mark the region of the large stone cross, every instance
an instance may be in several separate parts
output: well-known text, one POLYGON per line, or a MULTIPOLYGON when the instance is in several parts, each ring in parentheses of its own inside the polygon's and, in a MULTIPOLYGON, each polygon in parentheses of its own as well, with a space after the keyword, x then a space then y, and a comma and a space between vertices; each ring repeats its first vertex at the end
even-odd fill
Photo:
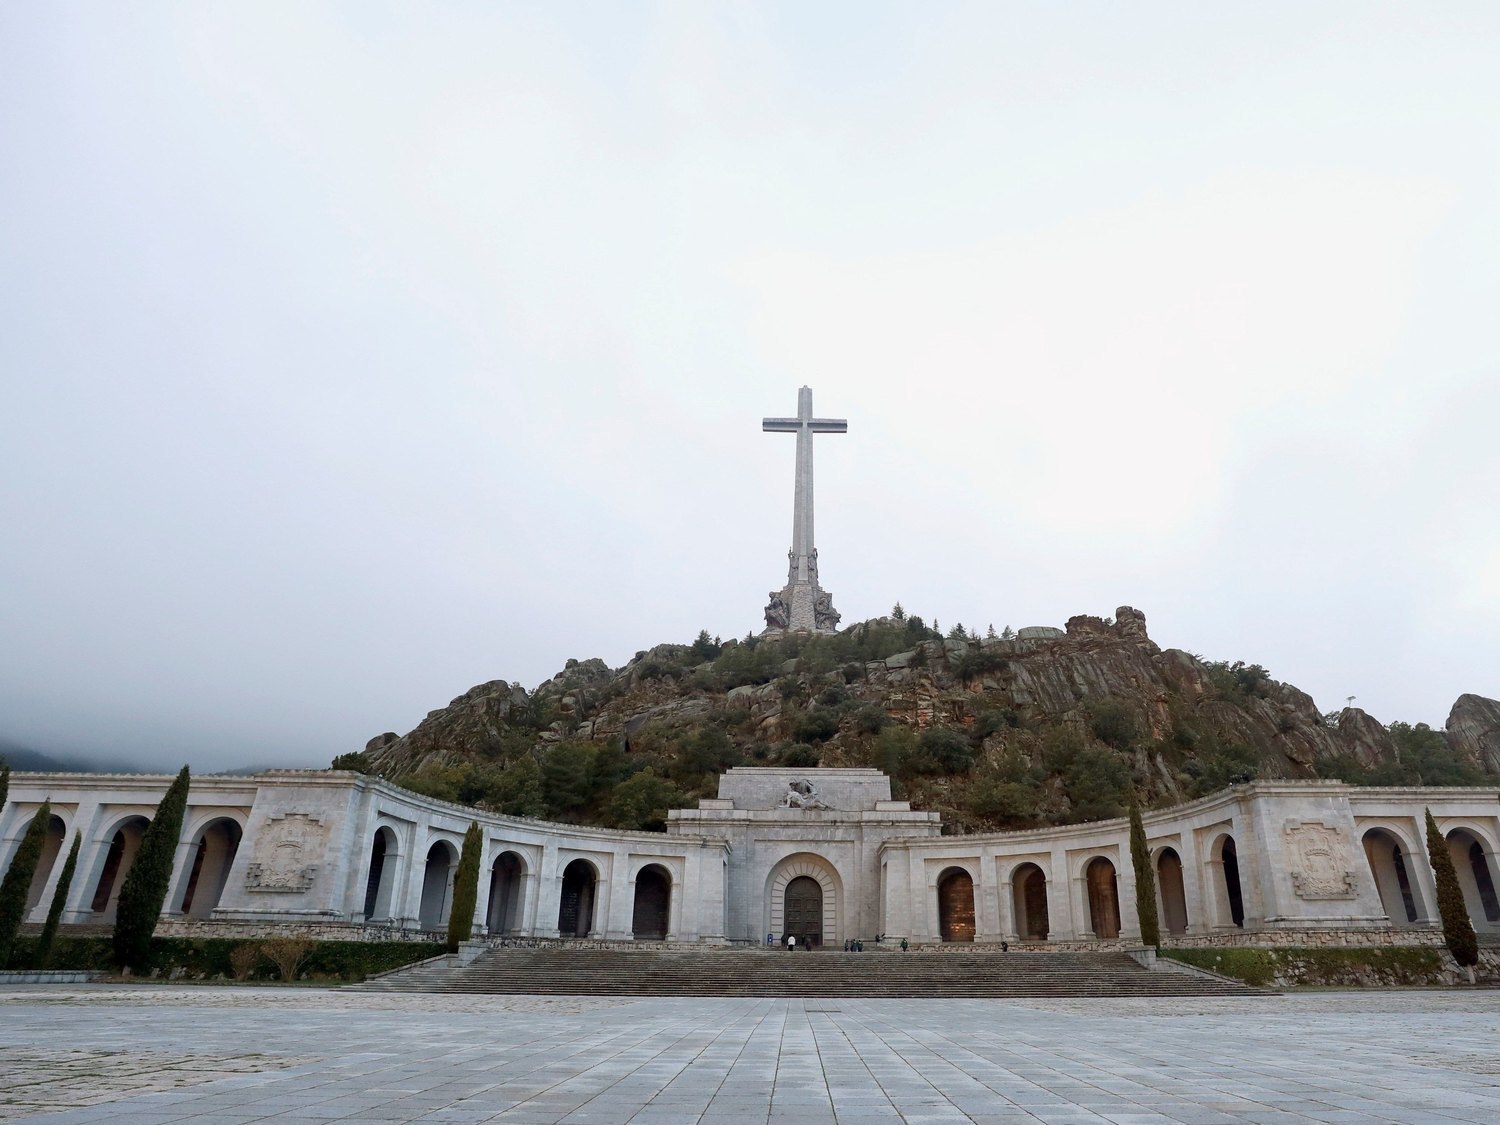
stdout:
POLYGON ((826 594, 821 599, 814 539, 813 470, 813 435, 817 433, 847 433, 847 421, 843 419, 821 419, 813 417, 812 390, 805 386, 798 390, 798 415, 794 418, 763 418, 763 432, 789 432, 797 434, 793 538, 789 557, 788 586, 781 594, 782 605, 778 610, 778 596, 774 592, 767 613, 767 632, 787 630, 832 631, 839 618, 826 594))

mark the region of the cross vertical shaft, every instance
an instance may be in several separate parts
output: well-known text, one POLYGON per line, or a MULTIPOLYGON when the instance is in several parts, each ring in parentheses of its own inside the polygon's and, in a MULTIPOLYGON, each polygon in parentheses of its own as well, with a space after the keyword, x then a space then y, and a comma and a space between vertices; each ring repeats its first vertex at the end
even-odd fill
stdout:
POLYGON ((773 592, 766 613, 768 633, 790 630, 833 631, 840 616, 832 608, 830 598, 819 587, 814 531, 813 476, 813 434, 847 432, 847 422, 842 419, 820 419, 813 416, 811 388, 805 386, 799 389, 797 415, 793 418, 764 418, 763 430, 767 432, 793 432, 797 436, 794 493, 794 513, 792 547, 789 553, 788 582, 783 592, 773 592))

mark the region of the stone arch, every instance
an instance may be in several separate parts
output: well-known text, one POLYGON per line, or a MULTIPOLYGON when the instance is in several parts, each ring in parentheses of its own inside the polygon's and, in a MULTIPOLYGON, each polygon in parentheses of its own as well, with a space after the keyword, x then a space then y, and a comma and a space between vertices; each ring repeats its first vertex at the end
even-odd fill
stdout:
POLYGON ((526 861, 519 852, 507 849, 496 856, 492 866, 486 926, 490 935, 515 934, 522 928, 522 889, 527 871, 526 861))
POLYGON ((122 816, 109 831, 101 836, 101 843, 96 849, 94 887, 90 901, 90 922, 114 922, 120 889, 137 854, 150 820, 141 813, 122 816))
POLYGON ((1367 861, 1383 908, 1392 926, 1414 925, 1422 915, 1420 893, 1410 871, 1410 851, 1390 828, 1374 827, 1363 833, 1362 842, 1367 861))
POLYGON ((597 868, 589 860, 578 858, 571 861, 563 870, 558 921, 558 930, 561 937, 587 937, 594 929, 594 917, 599 875, 597 868))
POLYGON ((1497 898, 1495 878, 1491 854, 1493 849, 1481 833, 1470 827, 1456 827, 1447 832, 1446 837, 1452 860, 1470 917, 1476 929, 1484 931, 1500 929, 1500 898, 1497 898))
POLYGON ((976 932, 974 878, 964 866, 953 866, 941 871, 936 882, 939 931, 942 942, 974 942, 976 932))
POLYGON ((1216 925, 1226 928, 1233 927, 1243 928, 1245 915, 1241 877, 1236 843, 1233 836, 1226 832, 1217 837, 1210 848, 1210 865, 1213 870, 1212 882, 1216 909, 1216 925))
POLYGON ((430 931, 446 929, 452 902, 452 886, 458 858, 456 849, 449 841, 440 839, 431 844, 426 857, 419 911, 419 928, 430 931))
POLYGON ((1116 870, 1114 864, 1105 856, 1096 856, 1087 863, 1084 870, 1084 877, 1087 891, 1090 927, 1096 939, 1104 940, 1117 939, 1120 935, 1120 914, 1116 870))
POLYGON ((218 816, 212 818, 193 833, 192 858, 184 875, 182 888, 177 905, 182 914, 191 918, 208 918, 218 904, 228 880, 230 870, 243 837, 243 826, 232 816, 218 816))
POLYGON ((363 906, 363 916, 367 922, 375 920, 390 920, 394 911, 394 899, 400 859, 400 842, 396 832, 390 825, 380 825, 372 839, 363 906))
POLYGON ((829 861, 813 853, 797 853, 781 860, 768 874, 765 893, 766 913, 766 929, 781 941, 787 932, 786 899, 788 888, 798 878, 807 878, 817 884, 822 894, 821 931, 810 946, 829 945, 843 940, 842 905, 842 882, 836 870, 829 861))
MULTIPOLYGON (((40 904, 53 869, 66 841, 67 827, 61 816, 53 812, 49 816, 43 839, 43 846, 27 892, 26 911, 30 911, 40 904)), ((33 818, 27 818, 28 827, 33 818)))
POLYGON ((1047 941, 1050 929, 1046 875, 1040 866, 1029 861, 1018 866, 1012 876, 1012 892, 1017 939, 1024 941, 1047 941))
POLYGON ((1182 862, 1177 850, 1170 846, 1163 846, 1156 857, 1156 878, 1161 928, 1164 932, 1174 935, 1184 935, 1189 925, 1182 862))
POLYGON ((633 909, 632 935, 635 940, 664 940, 669 932, 672 883, 671 874, 662 864, 651 863, 636 873, 633 909))

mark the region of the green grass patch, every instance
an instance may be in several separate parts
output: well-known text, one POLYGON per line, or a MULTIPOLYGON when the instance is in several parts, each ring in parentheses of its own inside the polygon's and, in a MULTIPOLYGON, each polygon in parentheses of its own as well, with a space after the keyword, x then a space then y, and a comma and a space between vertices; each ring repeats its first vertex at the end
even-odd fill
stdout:
POLYGON ((1441 954, 1436 947, 1403 946, 1399 947, 1262 949, 1238 947, 1163 949, 1161 955, 1183 963, 1225 975, 1256 987, 1276 983, 1296 987, 1383 987, 1437 985, 1443 983, 1441 954))
MULTIPOLYGON (((300 968, 299 979, 356 982, 369 976, 442 954, 442 945, 431 942, 405 942, 314 941, 300 968)), ((260 945, 262 939, 247 938, 219 939, 156 937, 151 939, 151 968, 157 976, 192 980, 233 979, 231 953, 239 947, 260 945)), ((116 972, 111 941, 106 937, 58 937, 47 968, 58 970, 116 972)), ((18 938, 7 968, 16 970, 35 969, 36 938, 18 938)), ((260 961, 247 979, 262 982, 277 979, 277 971, 268 959, 260 961)))

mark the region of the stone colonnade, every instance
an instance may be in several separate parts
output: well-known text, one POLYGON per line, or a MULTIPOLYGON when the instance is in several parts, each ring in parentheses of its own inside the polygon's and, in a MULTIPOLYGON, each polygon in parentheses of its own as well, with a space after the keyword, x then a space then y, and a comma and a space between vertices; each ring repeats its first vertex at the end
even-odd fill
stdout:
MULTIPOLYGON (((780 780, 750 770, 724 797, 675 815, 668 833, 621 832, 492 815, 414 794, 379 779, 332 771, 272 771, 251 777, 194 779, 163 918, 252 928, 272 924, 432 932, 446 927, 463 832, 477 819, 484 839, 475 935, 758 943, 799 929, 826 947, 879 933, 927 943, 1140 941, 1125 820, 1018 832, 941 837, 936 817, 875 796, 861 807, 788 808, 771 799, 780 780)), ((1493 789, 1368 789, 1311 781, 1253 783, 1145 816, 1165 941, 1284 943, 1299 934, 1366 935, 1437 928, 1436 891, 1426 848, 1422 809, 1431 807, 1446 841, 1477 930, 1500 933, 1500 804, 1493 789)), ((74 923, 111 921, 119 888, 170 777, 16 773, 0 821, 0 870, 7 866, 38 805, 50 796, 54 815, 30 894, 28 920, 43 920, 74 831, 83 843, 62 919, 74 923)), ((831 805, 878 783, 873 771, 826 771, 815 778, 831 805)))

